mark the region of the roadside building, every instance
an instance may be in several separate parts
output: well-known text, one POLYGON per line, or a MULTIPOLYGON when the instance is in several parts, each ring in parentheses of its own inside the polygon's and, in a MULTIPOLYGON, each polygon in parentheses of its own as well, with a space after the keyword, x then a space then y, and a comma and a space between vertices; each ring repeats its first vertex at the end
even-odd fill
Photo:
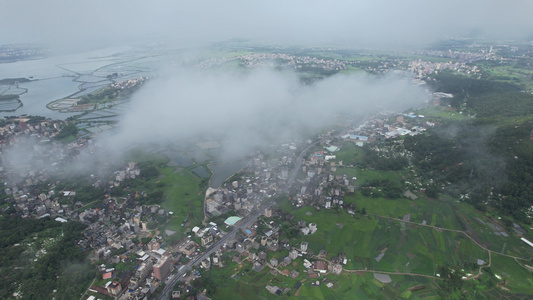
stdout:
POLYGON ((213 236, 211 235, 204 235, 201 239, 201 243, 204 247, 208 244, 213 241, 213 236))
POLYGON ((266 208, 264 214, 265 217, 272 217, 272 209, 270 208, 266 208))
POLYGON ((243 218, 241 218, 237 216, 233 216, 229 217, 224 221, 225 225, 229 226, 233 226, 242 219, 243 218))
POLYGON ((169 257, 164 257, 160 260, 159 260, 157 264, 153 266, 153 269, 154 277, 160 281, 162 281, 170 274, 172 265, 171 261, 169 257))
POLYGON ((106 289, 107 289, 108 293, 114 296, 115 296, 119 295, 122 290, 121 284, 115 280, 108 285, 106 289))

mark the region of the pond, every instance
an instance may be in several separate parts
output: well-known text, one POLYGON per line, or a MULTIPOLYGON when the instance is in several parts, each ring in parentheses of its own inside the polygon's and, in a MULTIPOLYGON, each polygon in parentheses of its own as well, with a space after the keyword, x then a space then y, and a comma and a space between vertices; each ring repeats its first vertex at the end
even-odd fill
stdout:
POLYGON ((169 152, 163 152, 164 155, 168 157, 171 161, 172 162, 181 167, 183 167, 187 168, 193 165, 194 163, 193 161, 184 155, 179 153, 173 152, 167 151, 169 152))
POLYGON ((209 178, 210 174, 208 170, 203 166, 199 166, 191 170, 192 172, 202 178, 209 178))
POLYGON ((11 100, 4 100, 0 101, 0 112, 15 110, 21 106, 21 105, 18 100, 14 99, 9 99, 11 100))
POLYGON ((213 175, 212 176, 210 182, 210 187, 214 188, 218 188, 229 178, 241 170, 246 167, 249 162, 248 160, 235 160, 237 161, 219 163, 208 165, 213 175))

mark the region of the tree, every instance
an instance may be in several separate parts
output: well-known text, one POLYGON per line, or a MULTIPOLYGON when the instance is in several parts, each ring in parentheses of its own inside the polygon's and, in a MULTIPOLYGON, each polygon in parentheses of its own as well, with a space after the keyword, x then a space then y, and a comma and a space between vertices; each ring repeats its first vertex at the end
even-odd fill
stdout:
POLYGON ((448 292, 450 292, 461 289, 463 285, 463 280, 462 280, 460 272, 458 268, 452 268, 449 266, 444 265, 446 266, 441 266, 438 270, 440 274, 440 277, 444 280, 443 289, 448 292))
POLYGON ((63 140, 69 138, 78 134, 78 129, 74 123, 72 122, 70 122, 65 125, 64 125, 60 131, 55 137, 58 140, 63 140))
POLYGON ((437 198, 439 193, 439 192, 438 188, 436 184, 432 184, 427 187, 425 193, 427 197, 433 198, 437 198))

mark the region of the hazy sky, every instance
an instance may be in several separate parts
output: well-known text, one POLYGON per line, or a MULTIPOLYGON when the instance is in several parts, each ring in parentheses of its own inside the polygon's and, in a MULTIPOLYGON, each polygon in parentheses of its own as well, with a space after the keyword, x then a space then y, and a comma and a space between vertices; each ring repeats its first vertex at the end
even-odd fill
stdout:
POLYGON ((252 1, 246 0, 202 0, 196 1, 162 0, 147 1, 131 0, 103 0, 85 1, 63 0, 46 1, 36 0, 18 0, 14 1, 3 1, 0 5, 0 34, 3 43, 18 42, 42 42, 57 48, 83 48, 130 42, 142 42, 152 39, 172 40, 181 45, 192 43, 206 43, 231 38, 244 38, 265 41, 313 44, 328 43, 339 43, 358 46, 363 45, 406 46, 424 44, 446 36, 466 35, 476 31, 496 38, 533 37, 533 18, 529 17, 533 9, 533 1, 525 0, 500 1, 494 0, 448 0, 444 1, 410 0, 345 1, 285 0, 252 1))

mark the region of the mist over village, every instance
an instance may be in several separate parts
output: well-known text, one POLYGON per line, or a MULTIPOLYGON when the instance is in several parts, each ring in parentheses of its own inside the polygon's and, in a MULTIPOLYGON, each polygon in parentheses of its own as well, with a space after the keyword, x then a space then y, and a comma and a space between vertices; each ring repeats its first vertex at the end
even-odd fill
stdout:
POLYGON ((533 20, 528 16, 533 6, 529 1, 377 1, 258 1, 98 1, 86 2, 26 0, 2 3, 0 15, 0 195, 0 299, 467 299, 528 299, 532 296, 533 212, 533 20))

